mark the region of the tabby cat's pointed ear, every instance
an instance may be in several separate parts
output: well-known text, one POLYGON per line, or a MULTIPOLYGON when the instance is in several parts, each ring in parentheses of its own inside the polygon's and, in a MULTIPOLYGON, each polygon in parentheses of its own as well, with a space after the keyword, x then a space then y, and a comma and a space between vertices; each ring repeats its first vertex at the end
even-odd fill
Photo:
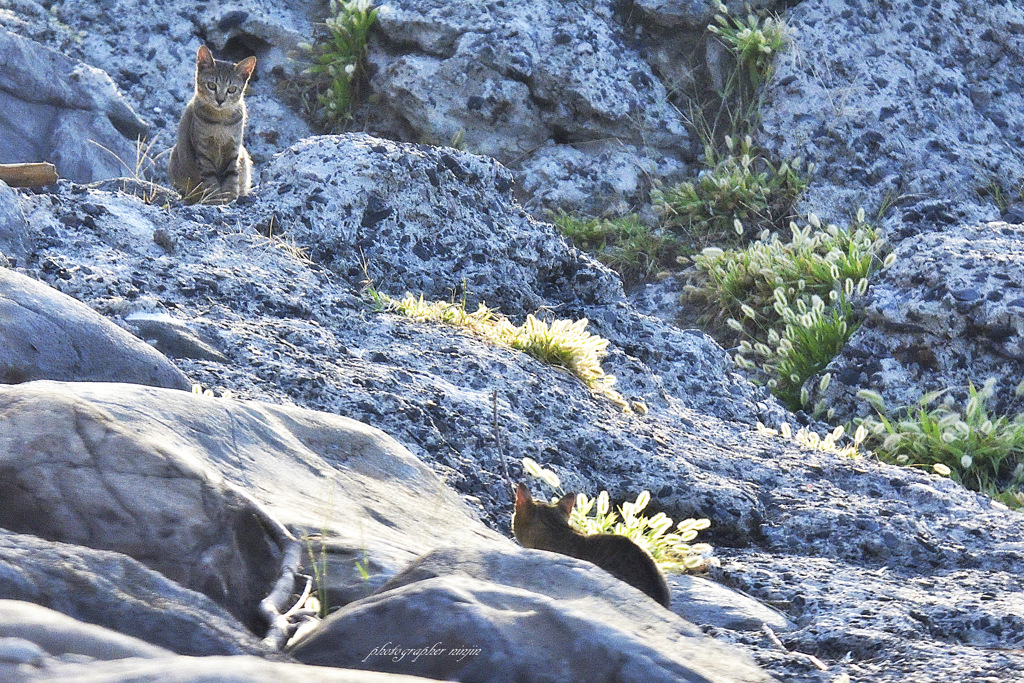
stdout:
POLYGON ((207 46, 201 45, 198 50, 197 57, 197 68, 212 68, 214 65, 214 59, 211 52, 207 46))
POLYGON ((245 79, 249 79, 253 72, 256 64, 256 57, 250 56, 235 65, 235 71, 245 79))

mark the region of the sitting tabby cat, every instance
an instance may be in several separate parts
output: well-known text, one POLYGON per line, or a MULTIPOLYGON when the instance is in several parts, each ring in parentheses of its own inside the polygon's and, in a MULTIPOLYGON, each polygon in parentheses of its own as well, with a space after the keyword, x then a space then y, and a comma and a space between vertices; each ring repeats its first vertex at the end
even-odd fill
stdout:
POLYGON ((553 505, 534 501, 526 486, 519 482, 516 491, 515 511, 512 520, 513 533, 522 546, 564 554, 593 563, 619 579, 636 587, 667 608, 670 604, 670 592, 665 578, 653 559, 648 553, 626 536, 611 534, 584 535, 571 527, 568 520, 575 502, 576 494, 568 494, 553 505))
POLYGON ((251 186, 251 160, 242 143, 247 112, 243 94, 256 63, 256 57, 249 57, 235 64, 214 59, 209 49, 204 45, 198 49, 195 94, 186 107, 179 124, 177 141, 171 153, 168 172, 172 184, 189 202, 226 203, 249 193, 251 186))

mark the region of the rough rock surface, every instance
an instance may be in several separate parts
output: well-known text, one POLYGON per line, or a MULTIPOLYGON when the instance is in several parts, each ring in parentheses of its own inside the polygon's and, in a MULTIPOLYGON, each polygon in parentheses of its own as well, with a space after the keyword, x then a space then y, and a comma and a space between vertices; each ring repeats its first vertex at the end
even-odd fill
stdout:
POLYGON ((135 139, 147 133, 148 124, 138 117, 106 73, 0 28, 0 52, 5 56, 0 68, 0 163, 49 161, 55 165, 60 176, 80 183, 123 175, 133 168, 136 157, 135 139))
POLYGON ((372 128, 408 140, 445 144, 462 132, 467 149, 494 157, 522 172, 527 208, 539 214, 544 207, 599 210, 620 203, 644 202, 650 174, 679 172, 682 163, 695 159, 694 141, 669 99, 668 91, 636 49, 630 34, 628 17, 613 2, 588 3, 585 7, 553 1, 514 0, 502 3, 399 2, 388 3, 389 11, 379 16, 380 37, 370 55, 376 72, 369 84, 378 99, 370 118, 372 128), (597 192, 583 199, 578 193, 589 186, 597 192), (589 148, 597 141, 612 141, 593 150, 589 148))
MULTIPOLYGON (((218 602, 255 631, 262 627, 256 608, 278 577, 281 553, 249 497, 223 482, 219 473, 190 458, 178 456, 167 440, 158 440, 118 423, 109 412, 68 395, 72 388, 83 385, 42 382, 0 388, 0 494, 6 503, 0 511, 0 527, 34 536, 127 554, 184 586, 203 593, 218 602)), ((105 385, 107 393, 122 394, 129 385, 105 385)), ((166 389, 168 401, 193 395, 166 389)))
MULTIPOLYGON (((0 531, 0 594, 6 600, 21 600, 41 605, 78 620, 124 633, 180 654, 196 656, 253 654, 264 655, 268 653, 251 632, 216 603, 200 593, 189 590, 122 554, 43 540, 37 537, 0 531)), ((0 628, 6 627, 10 620, 1 620, 0 628)))
POLYGON ((798 3, 785 16, 793 38, 790 48, 775 59, 776 72, 762 109, 763 126, 762 143, 782 158, 801 156, 818 167, 803 204, 836 222, 853 215, 859 206, 871 210, 899 198, 900 204, 889 223, 906 225, 911 235, 925 227, 999 217, 998 208, 978 195, 993 181, 1010 197, 1024 180, 1024 162, 1017 151, 1024 142, 1024 94, 1018 76, 1024 48, 1024 9, 1013 3, 990 3, 973 0, 940 0, 922 5, 916 0, 896 0, 883 6, 868 0, 822 0, 798 3))
POLYGON ((129 382, 186 390, 191 386, 186 376, 158 352, 69 296, 9 269, 0 267, 0 383, 16 383, 38 379, 129 382))
MULTIPOLYGON (((989 408, 1001 413, 1013 411, 1014 390, 1024 377, 1024 226, 1001 223, 986 223, 935 231, 903 242, 895 249, 897 260, 872 287, 865 321, 826 370, 834 375, 823 396, 813 395, 812 400, 824 398, 843 420, 871 411, 855 394, 867 387, 880 393, 890 408, 915 404, 923 392, 947 388, 964 405, 969 383, 980 389, 989 376, 997 379, 997 387, 989 408)), ((816 391, 818 385, 812 378, 807 387, 816 391)))
MULTIPOLYGON (((775 675, 789 681, 826 681, 847 670, 875 680, 901 680, 923 671, 934 677, 954 677, 957 665, 1012 681, 1013 651, 993 661, 985 647, 1015 648, 1021 633, 1015 606, 1024 549, 1019 547, 1019 518, 947 480, 863 460, 854 462, 752 433, 758 393, 727 376, 727 358, 698 333, 682 332, 634 313, 603 269, 570 249, 545 226, 518 215, 507 194, 485 187, 502 174, 493 164, 471 156, 351 137, 307 142, 276 162, 275 178, 244 203, 223 207, 154 207, 122 194, 62 185, 55 194, 24 196, 27 218, 49 236, 34 243, 25 269, 117 319, 139 310, 170 311, 216 341, 231 364, 185 359, 180 365, 204 385, 279 403, 293 403, 348 416, 384 429, 466 496, 491 527, 507 533, 511 502, 491 433, 491 396, 497 392, 500 424, 512 473, 526 454, 558 471, 567 490, 609 490, 615 500, 633 499, 642 488, 652 491, 652 511, 663 510, 674 518, 706 515, 724 568, 712 576, 782 610, 797 628, 782 637, 793 649, 824 656, 830 672, 817 673, 805 657, 777 650, 759 633, 705 626, 719 638, 738 642, 775 675), (373 260, 389 277, 376 285, 398 296, 407 284, 432 283, 426 294, 439 297, 475 270, 473 254, 503 262, 482 285, 504 309, 536 297, 565 317, 589 316, 613 346, 605 367, 619 376, 622 393, 647 403, 648 414, 625 414, 562 371, 453 329, 375 312, 357 297, 363 276, 350 241, 357 238, 370 199, 358 192, 365 175, 389 190, 390 214, 374 225, 373 260), (964 645, 957 634, 976 628, 969 612, 951 612, 921 583, 931 577, 939 587, 955 581, 964 596, 993 595, 988 638, 982 645, 964 645), (864 648, 856 662, 844 662, 840 644, 859 637, 900 644, 893 655, 864 648), (410 246, 433 235, 445 235, 445 254, 421 259, 410 246), (834 566, 856 579, 849 593, 832 591, 834 566), (161 227, 178 239, 173 255, 151 241, 161 227), (498 227, 484 243, 473 220, 485 220, 484 206, 498 227), (260 236, 276 209, 286 239, 260 236), (912 639, 900 639, 910 610, 921 617, 912 639), (74 229, 86 214, 83 205, 96 213, 96 226, 88 231, 74 229), (468 175, 462 182, 442 162, 447 155, 468 175), (956 663, 935 654, 955 645, 961 657, 956 663), (102 273, 104 283, 88 279, 76 265, 102 273), (423 196, 437 197, 438 210, 425 213, 423 196), (63 280, 43 263, 56 263, 72 276, 63 280), (312 176, 302 178, 294 159, 305 159, 312 176), (876 612, 863 606, 873 600, 892 606, 876 612), (305 222, 322 229, 325 250, 305 222), (932 636, 926 629, 930 622, 947 625, 932 636), (473 202, 473 212, 460 207, 457 196, 473 202)), ((328 538, 331 572, 350 582, 333 586, 338 604, 363 596, 414 554, 392 551, 395 562, 372 570, 377 578, 359 592, 350 531, 334 548, 328 538)), ((307 529, 324 515, 310 512, 325 493, 308 478, 291 489, 309 492, 290 522, 307 529)), ((383 514, 379 503, 358 502, 359 515, 383 514)), ((244 485, 270 508, 259 480, 244 485)), ((177 401, 195 400, 185 392, 165 392, 177 401)))
POLYGON ((703 640, 688 647, 677 640, 657 640, 648 633, 628 639, 606 622, 593 620, 593 616, 539 595, 473 579, 444 577, 427 580, 379 594, 349 606, 328 618, 319 630, 298 645, 292 653, 301 661, 318 665, 379 668, 398 673, 423 672, 427 677, 479 681, 527 680, 710 681, 767 681, 771 678, 748 663, 726 660, 703 640), (413 647, 443 650, 443 654, 401 657, 391 651, 418 637, 413 647), (381 643, 381 632, 399 641, 381 643), (409 625, 408 631, 396 627, 399 623, 409 625))
POLYGON ((17 194, 0 180, 0 266, 9 266, 11 259, 16 259, 24 256, 27 252, 26 238, 28 231, 24 215, 20 207, 17 194), (5 259, 9 263, 4 263, 5 259))
MULTIPOLYGON (((277 683, 382 683, 427 683, 431 680, 419 677, 348 669, 330 669, 283 662, 271 662, 253 657, 164 657, 145 659, 137 658, 95 663, 49 663, 39 674, 27 679, 33 683, 58 683, 69 680, 102 683, 147 683, 154 680, 163 683, 251 683, 255 681, 273 681, 277 683)), ((12 679, 12 683, 20 683, 19 679, 12 679)))

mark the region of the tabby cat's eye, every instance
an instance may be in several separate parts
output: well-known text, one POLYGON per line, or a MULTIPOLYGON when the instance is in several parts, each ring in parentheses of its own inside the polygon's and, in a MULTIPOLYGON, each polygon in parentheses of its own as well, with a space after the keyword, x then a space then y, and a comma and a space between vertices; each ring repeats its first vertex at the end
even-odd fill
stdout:
POLYGON ((207 82, 207 88, 211 90, 216 90, 216 83, 214 82, 207 82))
POLYGON ((233 94, 237 92, 238 88, 234 86, 230 86, 227 90, 229 94, 233 94))

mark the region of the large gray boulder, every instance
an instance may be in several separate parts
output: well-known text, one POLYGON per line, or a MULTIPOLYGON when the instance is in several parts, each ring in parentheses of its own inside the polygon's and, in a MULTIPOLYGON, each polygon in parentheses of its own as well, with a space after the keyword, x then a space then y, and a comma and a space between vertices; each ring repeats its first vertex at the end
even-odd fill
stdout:
POLYGON ((14 271, 0 267, 0 383, 15 383, 41 379, 72 381, 109 381, 144 384, 177 389, 189 389, 191 385, 186 376, 162 355, 140 340, 121 329, 82 303, 40 282, 14 271))
POLYGON ((301 662, 320 665, 375 669, 448 680, 479 681, 517 680, 522 681, 614 680, 619 681, 765 681, 772 680, 743 655, 705 638, 699 630, 589 563, 542 551, 505 549, 480 552, 449 548, 430 553, 383 586, 376 595, 349 605, 327 618, 320 627, 289 650, 301 662), (391 653, 394 648, 414 650, 407 657, 391 653))
POLYGON ((84 183, 129 174, 134 170, 136 159, 136 139, 147 134, 148 124, 138 117, 108 75, 102 71, 8 31, 0 30, 0 54, 5 55, 0 65, 0 163, 37 162, 45 161, 53 163, 61 177, 84 183))
POLYGON ((29 251, 28 237, 28 229, 24 214, 20 207, 17 193, 0 180, 0 254, 8 258, 23 258, 29 251))
MULTIPOLYGON (((35 536, 0 531, 0 597, 6 600, 21 600, 42 605, 75 619, 123 633, 180 654, 196 656, 253 654, 268 654, 256 637, 220 606, 205 595, 185 588, 123 554, 44 540, 35 536)), ((10 629, 18 622, 9 615, 1 615, 0 629, 10 629)))
POLYGON ((855 394, 861 389, 871 389, 881 394, 890 409, 915 404, 924 392, 947 389, 964 404, 971 382, 978 390, 989 377, 998 380, 989 408, 1000 414, 1013 409, 1016 387, 1024 378, 1024 274, 1020 266, 1024 256, 1024 226, 1001 223, 982 223, 932 232, 901 243, 895 250, 897 261, 872 285, 865 320, 839 355, 824 369, 833 376, 824 393, 819 391, 814 377, 808 383, 814 401, 822 399, 844 420, 875 412, 855 394))
POLYGON ((818 0, 798 3, 785 16, 793 44, 775 58, 776 73, 768 87, 762 109, 761 143, 783 160, 799 156, 818 165, 803 204, 837 222, 852 216, 860 205, 870 211, 898 199, 899 206, 890 220, 913 236, 924 226, 998 218, 998 207, 978 195, 995 184, 1011 198, 1024 180, 1024 161, 1018 152, 1024 127, 1024 94, 1019 85, 1019 67, 1024 48, 1024 8, 1014 3, 996 5, 980 0, 944 0, 924 8, 917 0, 899 0, 883 5, 847 0, 818 0))
MULTIPOLYGON (((6 503, 0 511, 0 527, 53 540, 125 553, 186 587, 207 594, 256 632, 264 627, 257 606, 277 580, 283 551, 266 529, 270 527, 250 498, 223 481, 223 475, 174 447, 175 439, 159 439, 119 423, 114 415, 73 395, 78 385, 40 382, 0 388, 0 495, 6 503)), ((102 385, 105 393, 123 395, 131 391, 120 385, 102 385)), ((161 390, 170 398, 194 396, 184 392, 161 390)))
POLYGON ((370 111, 371 127, 402 139, 444 145, 461 133, 469 150, 493 157, 522 172, 522 184, 530 193, 526 207, 540 215, 544 207, 601 209, 622 202, 644 202, 651 175, 678 173, 695 155, 694 141, 659 78, 638 52, 625 22, 613 3, 601 1, 581 6, 546 0, 515 0, 500 4, 450 3, 443 0, 416 2, 402 0, 390 3, 378 19, 380 37, 369 55, 376 72, 369 83, 376 99, 370 111), (579 189, 592 189, 594 194, 583 199, 579 189))
POLYGON ((173 652, 149 644, 136 638, 109 629, 79 621, 39 605, 7 599, 0 600, 0 679, 12 683, 54 681, 90 681, 94 683, 124 683, 156 680, 177 683, 248 683, 252 681, 279 681, 285 683, 302 683, 311 680, 342 683, 415 683, 426 679, 362 671, 317 669, 293 663, 268 661, 254 656, 175 656, 173 652))

